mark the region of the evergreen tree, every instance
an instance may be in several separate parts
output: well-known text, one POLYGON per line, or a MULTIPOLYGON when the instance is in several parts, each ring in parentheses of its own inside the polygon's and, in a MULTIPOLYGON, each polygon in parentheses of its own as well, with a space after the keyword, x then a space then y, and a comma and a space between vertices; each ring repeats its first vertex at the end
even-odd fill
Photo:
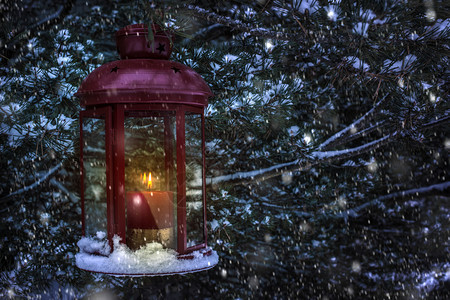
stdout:
POLYGON ((1 241, 0 246, 0 296, 33 296, 61 288, 59 296, 74 294, 80 297, 105 290, 124 298, 158 296, 246 297, 347 298, 444 298, 448 296, 449 210, 448 202, 449 96, 449 13, 444 1, 327 1, 304 0, 282 1, 113 1, 105 5, 102 1, 35 2, 23 0, 19 3, 8 1, 2 7, 1 45, 0 164, 1 241), (73 257, 80 234, 79 174, 78 169, 78 101, 73 96, 82 81, 92 70, 106 62, 118 59, 113 37, 115 31, 127 24, 153 22, 172 29, 177 33, 172 59, 192 67, 207 81, 215 95, 207 109, 207 163, 209 239, 221 258, 219 266, 210 271, 182 277, 158 278, 115 278, 83 272, 75 267, 73 257), (423 285, 428 273, 437 278, 435 286, 423 285))

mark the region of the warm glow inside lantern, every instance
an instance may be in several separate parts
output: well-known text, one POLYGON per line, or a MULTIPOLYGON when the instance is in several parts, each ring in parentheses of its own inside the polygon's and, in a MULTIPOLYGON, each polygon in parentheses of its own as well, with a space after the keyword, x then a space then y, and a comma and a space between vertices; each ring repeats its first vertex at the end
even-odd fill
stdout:
POLYGON ((121 59, 101 66, 88 75, 76 94, 85 108, 80 114, 80 133, 82 224, 83 238, 78 244, 81 250, 76 258, 78 267, 91 271, 123 275, 158 275, 193 272, 208 269, 217 264, 217 254, 207 246, 205 173, 204 110, 212 93, 201 77, 191 69, 179 63, 167 60, 171 53, 172 35, 153 24, 153 41, 148 40, 148 27, 143 24, 129 25, 116 33, 117 46, 121 59))

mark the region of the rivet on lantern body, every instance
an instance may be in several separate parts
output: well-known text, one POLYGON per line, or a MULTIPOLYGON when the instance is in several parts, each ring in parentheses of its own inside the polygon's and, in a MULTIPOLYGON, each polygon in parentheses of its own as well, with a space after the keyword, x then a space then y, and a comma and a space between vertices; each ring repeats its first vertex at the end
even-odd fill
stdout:
POLYGON ((167 60, 172 52, 173 35, 152 24, 153 40, 148 42, 148 27, 143 24, 128 25, 116 33, 117 47, 121 60, 108 63, 96 69, 85 78, 76 94, 85 110, 80 113, 80 147, 82 222, 83 239, 78 243, 81 250, 76 257, 78 267, 91 271, 119 275, 161 275, 193 272, 209 269, 218 263, 217 253, 207 246, 205 176, 204 111, 212 94, 206 83, 195 71, 177 62, 167 60), (178 258, 171 268, 166 268, 170 263, 161 258, 160 252, 178 258), (140 253, 157 253, 150 260, 140 253))

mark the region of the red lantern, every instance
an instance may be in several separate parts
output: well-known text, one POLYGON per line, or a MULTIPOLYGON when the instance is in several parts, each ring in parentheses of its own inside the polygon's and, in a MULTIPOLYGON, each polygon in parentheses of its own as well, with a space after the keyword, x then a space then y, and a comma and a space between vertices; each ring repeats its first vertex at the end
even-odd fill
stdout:
MULTIPOLYGON (((92 240, 82 242, 80 247, 84 256, 77 257, 77 264, 80 268, 92 271, 114 274, 155 275, 190 272, 211 268, 217 263, 217 254, 207 246, 205 172, 204 110, 212 93, 203 79, 192 69, 177 62, 167 60, 171 54, 173 36, 156 25, 152 25, 153 39, 149 39, 148 28, 145 24, 128 25, 116 33, 117 47, 121 60, 108 63, 96 69, 86 77, 76 94, 85 110, 80 112, 80 151, 81 173, 82 233, 85 237, 93 236, 92 240), (105 259, 126 246, 135 252, 150 245, 160 245, 155 248, 175 253, 178 261, 202 259, 208 261, 207 266, 201 263, 167 270, 131 268, 90 267, 94 258, 105 259)), ((112 264, 107 259, 103 264, 112 264)))

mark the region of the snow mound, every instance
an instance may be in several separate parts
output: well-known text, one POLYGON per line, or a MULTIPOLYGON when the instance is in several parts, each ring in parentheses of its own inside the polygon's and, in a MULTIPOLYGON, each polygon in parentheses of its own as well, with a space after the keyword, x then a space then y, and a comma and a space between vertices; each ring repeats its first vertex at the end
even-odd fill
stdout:
MULTIPOLYGON (((211 255, 205 256, 205 249, 192 252, 193 259, 181 259, 177 258, 177 252, 171 249, 167 249, 163 248, 162 244, 155 242, 149 243, 135 251, 130 250, 125 244, 120 244, 120 237, 116 236, 113 238, 114 244, 114 251, 108 256, 102 256, 90 251, 85 250, 98 249, 98 240, 90 238, 82 238, 78 244, 80 248, 81 252, 76 255, 76 265, 81 269, 89 271, 103 273, 118 276, 158 276, 174 274, 185 274, 209 269, 215 266, 218 262, 218 256, 215 251, 211 251, 211 255), (88 241, 92 241, 92 247, 87 246, 88 241)), ((101 251, 94 251, 98 253, 101 251)))
POLYGON ((102 255, 106 256, 110 254, 111 250, 107 240, 104 240, 105 235, 103 235, 103 232, 97 232, 97 238, 85 237, 84 237, 79 241, 78 241, 77 245, 83 253, 102 255))

